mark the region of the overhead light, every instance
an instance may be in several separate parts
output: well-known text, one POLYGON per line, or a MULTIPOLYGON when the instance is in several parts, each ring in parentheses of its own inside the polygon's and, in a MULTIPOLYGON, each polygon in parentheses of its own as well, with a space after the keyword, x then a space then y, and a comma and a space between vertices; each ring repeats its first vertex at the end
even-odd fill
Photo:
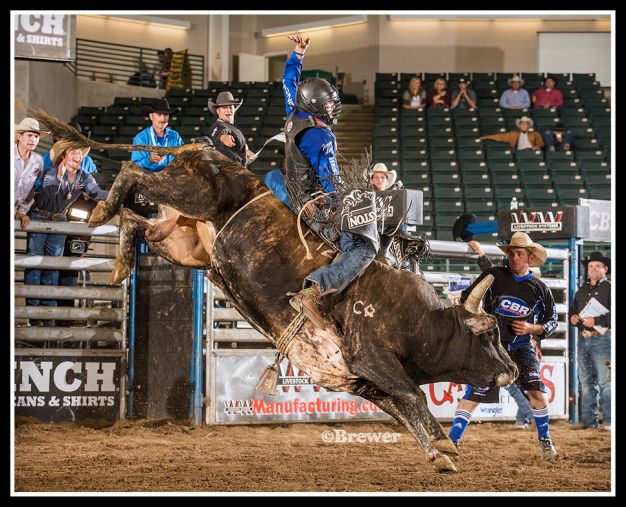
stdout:
POLYGON ((588 14, 577 14, 557 15, 534 13, 524 14, 502 14, 495 12, 494 13, 474 14, 465 14, 461 13, 453 14, 393 14, 388 16, 389 21, 434 21, 438 20, 445 21, 461 21, 465 20, 480 21, 511 20, 515 21, 528 20, 558 20, 562 21, 571 20, 595 20, 609 18, 609 14, 596 14, 592 13, 588 14))
POLYGON ((146 25, 159 27, 189 30, 191 27, 191 22, 175 19, 154 16, 136 15, 106 15, 84 14, 86 16, 122 21, 131 22, 146 25))
POLYGON ((311 22, 264 29, 260 32, 262 37, 271 37, 282 36, 297 32, 308 32, 318 30, 341 27, 364 23, 368 20, 366 15, 354 15, 311 22))

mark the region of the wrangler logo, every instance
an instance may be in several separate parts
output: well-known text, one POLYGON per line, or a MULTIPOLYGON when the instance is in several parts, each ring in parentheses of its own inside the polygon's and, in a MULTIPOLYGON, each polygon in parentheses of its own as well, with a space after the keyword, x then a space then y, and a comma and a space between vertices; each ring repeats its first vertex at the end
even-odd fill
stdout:
POLYGON ((530 212, 520 211, 511 213, 511 232, 521 231, 525 232, 532 231, 558 231, 562 230, 562 225, 563 211, 549 211, 545 212, 541 211, 534 211, 530 212))

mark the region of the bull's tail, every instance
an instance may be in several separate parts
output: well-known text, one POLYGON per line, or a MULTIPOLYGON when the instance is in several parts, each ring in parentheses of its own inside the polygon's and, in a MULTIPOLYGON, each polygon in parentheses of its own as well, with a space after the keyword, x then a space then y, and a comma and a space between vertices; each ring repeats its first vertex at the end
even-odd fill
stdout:
POLYGON ((50 115, 42 109, 29 109, 27 114, 31 117, 45 124, 51 132, 55 140, 66 140, 81 148, 88 147, 98 150, 103 150, 114 149, 126 151, 143 151, 152 152, 162 155, 172 155, 177 156, 181 153, 187 151, 195 151, 204 149, 203 144, 189 144, 177 147, 165 147, 146 145, 118 144, 102 143, 89 139, 68 124, 50 115))

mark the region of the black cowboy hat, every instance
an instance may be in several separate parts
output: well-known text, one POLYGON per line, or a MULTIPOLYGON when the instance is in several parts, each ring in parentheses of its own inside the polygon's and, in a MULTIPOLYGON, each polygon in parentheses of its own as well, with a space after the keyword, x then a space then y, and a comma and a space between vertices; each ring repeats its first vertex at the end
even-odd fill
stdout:
POLYGON ((158 99, 151 105, 143 107, 147 113, 155 113, 170 114, 174 114, 180 110, 177 108, 171 108, 167 99, 163 98, 164 99, 158 99))
POLYGON ((607 269, 607 275, 610 270, 611 260, 609 257, 605 257, 601 252, 595 251, 582 261, 586 271, 589 262, 600 262, 606 265, 607 269))
POLYGON ((458 217, 453 226, 452 232, 454 241, 459 241, 468 242, 473 239, 473 234, 465 231, 466 226, 477 221, 476 215, 469 213, 464 213, 458 217))
POLYGON ((227 91, 219 93, 215 102, 210 99, 208 101, 208 108, 211 113, 215 115, 217 114, 214 108, 218 107, 230 105, 236 105, 235 111, 243 104, 243 99, 236 102, 231 92, 227 91))

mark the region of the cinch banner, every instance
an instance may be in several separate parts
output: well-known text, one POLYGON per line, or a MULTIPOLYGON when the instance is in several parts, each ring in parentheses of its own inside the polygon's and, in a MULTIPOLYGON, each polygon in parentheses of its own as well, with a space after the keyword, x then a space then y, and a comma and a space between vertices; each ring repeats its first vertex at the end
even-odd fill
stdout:
POLYGON ((15 57, 20 58, 70 61, 75 60, 75 22, 76 15, 48 14, 21 14, 15 16, 15 31, 14 35, 15 49, 15 57))
POLYGON ((17 356, 14 361, 15 375, 14 404, 16 416, 32 416, 47 422, 55 422, 88 418, 116 419, 119 413, 120 397, 120 357, 37 356, 17 356))

